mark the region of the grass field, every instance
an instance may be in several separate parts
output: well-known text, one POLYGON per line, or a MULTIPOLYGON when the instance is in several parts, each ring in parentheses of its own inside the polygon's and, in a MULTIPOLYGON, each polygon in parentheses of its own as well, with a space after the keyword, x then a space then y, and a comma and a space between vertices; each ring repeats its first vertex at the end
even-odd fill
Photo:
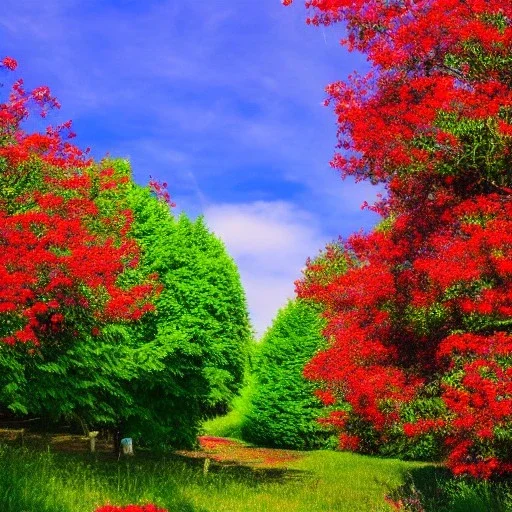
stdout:
POLYGON ((209 435, 233 438, 238 439, 243 439, 242 433, 242 429, 245 419, 251 408, 251 401, 254 390, 254 376, 248 375, 246 378, 246 384, 240 394, 233 399, 230 410, 226 415, 217 416, 207 421, 203 422, 202 428, 203 432, 209 435))
POLYGON ((108 502, 118 504, 153 502, 173 512, 178 511, 277 511, 283 509, 287 511, 380 511, 391 510, 384 500, 384 494, 403 483, 405 472, 414 465, 388 460, 373 460, 341 453, 314 452, 294 461, 288 467, 265 467, 254 469, 248 466, 211 463, 208 473, 204 475, 204 460, 176 456, 158 457, 139 453, 131 461, 119 460, 102 454, 97 458, 84 454, 36 452, 31 450, 2 446, 0 450, 0 511, 5 512, 92 512, 95 506, 108 502))
POLYGON ((322 451, 303 453, 295 452, 291 458, 288 452, 253 451, 249 448, 240 447, 240 456, 227 451, 223 461, 210 453, 159 456, 140 452, 132 459, 119 461, 110 454, 59 453, 9 446, 4 444, 0 446, 0 511, 5 512, 92 512, 96 506, 109 502, 116 505, 152 502, 173 512, 255 511, 312 512, 320 511, 345 512, 389 511, 394 509, 384 498, 390 494, 397 503, 402 498, 404 510, 415 512, 486 512, 511 510, 507 506, 508 495, 506 486, 496 495, 496 488, 482 483, 478 488, 450 480, 444 470, 428 464, 360 456, 346 453, 322 451), (208 472, 204 471, 205 456, 212 457, 208 472))

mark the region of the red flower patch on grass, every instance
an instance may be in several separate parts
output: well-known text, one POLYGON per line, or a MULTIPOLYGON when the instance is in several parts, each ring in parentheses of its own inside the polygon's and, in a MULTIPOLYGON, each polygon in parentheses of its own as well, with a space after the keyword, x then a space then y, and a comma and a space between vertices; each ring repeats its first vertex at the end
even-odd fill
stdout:
POLYGON ((146 505, 131 505, 121 506, 105 505, 100 507, 95 510, 95 512, 169 512, 165 509, 159 508, 152 504, 148 504, 146 505))
POLYGON ((203 450, 215 449, 219 447, 234 446, 238 444, 237 442, 229 439, 219 437, 209 436, 200 436, 198 439, 200 446, 203 450))
MULTIPOLYGON (((249 447, 238 441, 219 437, 207 436, 202 436, 198 438, 201 449, 204 453, 203 456, 207 457, 217 462, 224 463, 236 463, 259 467, 264 466, 278 466, 294 460, 300 457, 300 453, 289 450, 258 448, 249 447)), ((198 452, 181 452, 185 455, 195 457, 198 452)))

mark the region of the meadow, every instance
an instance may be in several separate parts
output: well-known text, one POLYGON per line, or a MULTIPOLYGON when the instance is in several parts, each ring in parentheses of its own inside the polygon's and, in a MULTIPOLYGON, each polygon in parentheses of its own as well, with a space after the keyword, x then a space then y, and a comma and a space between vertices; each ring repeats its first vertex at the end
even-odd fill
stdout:
POLYGON ((140 451, 132 458, 119 460, 110 453, 56 452, 53 447, 18 447, 4 443, 0 447, 0 511, 6 512, 91 512, 100 504, 154 503, 173 512, 266 512, 282 510, 293 512, 335 511, 340 512, 374 512, 398 510, 434 512, 482 512, 511 510, 512 499, 506 487, 482 483, 470 485, 463 480, 453 480, 443 468, 431 464, 378 458, 331 451, 295 452, 293 457, 277 458, 263 465, 256 449, 241 447, 247 454, 254 450, 254 460, 236 460, 238 456, 215 457, 214 451, 209 453, 208 469, 205 473, 205 453, 200 451, 186 454, 158 454, 140 451))

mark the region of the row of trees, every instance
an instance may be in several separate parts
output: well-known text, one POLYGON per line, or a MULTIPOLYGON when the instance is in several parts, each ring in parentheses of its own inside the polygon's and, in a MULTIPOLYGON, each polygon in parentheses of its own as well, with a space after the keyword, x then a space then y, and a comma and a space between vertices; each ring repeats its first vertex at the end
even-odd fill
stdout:
MULTIPOLYGON (((324 448, 336 446, 335 430, 326 423, 325 417, 329 411, 321 401, 323 394, 315 384, 304 377, 304 367, 313 356, 327 345, 322 333, 326 325, 322 315, 322 307, 311 300, 294 299, 281 309, 259 343, 255 344, 251 362, 253 378, 247 388, 241 423, 241 434, 244 439, 255 444, 285 448, 303 449, 324 448)), ((323 279, 326 281, 347 271, 347 263, 343 257, 345 253, 342 245, 332 243, 313 260, 317 269, 322 268, 323 279)), ((304 279, 318 278, 318 271, 313 275, 309 269, 305 269, 304 279)))
MULTIPOLYGON (((192 445, 201 419, 210 414, 222 411, 242 383, 251 335, 244 296, 236 266, 219 240, 207 228, 200 218, 193 222, 184 215, 173 217, 166 187, 154 181, 146 189, 133 183, 128 163, 120 160, 96 163, 71 143, 70 122, 42 133, 25 133, 22 125, 34 107, 44 116, 59 105, 45 86, 26 92, 20 79, 14 83, 9 98, 0 105, 0 243, 3 248, 0 260, 0 407, 19 415, 37 415, 50 421, 75 420, 89 426, 121 428, 123 432, 155 444, 192 445)), ((6 57, 3 68, 15 70, 15 61, 6 57)))
POLYGON ((384 218, 380 228, 369 234, 357 234, 346 240, 344 254, 332 253, 331 264, 342 259, 348 271, 328 274, 325 263, 311 262, 305 279, 297 284, 300 298, 318 302, 325 313, 327 347, 312 358, 305 374, 320 385, 323 402, 332 408, 328 422, 339 430, 342 447, 371 452, 401 437, 441 439, 452 471, 485 478, 512 471, 512 174, 512 3, 495 0, 313 0, 307 3, 313 25, 344 23, 348 32, 344 45, 366 54, 372 70, 326 88, 338 120, 339 151, 331 163, 344 175, 385 185, 388 194, 372 207, 384 218))

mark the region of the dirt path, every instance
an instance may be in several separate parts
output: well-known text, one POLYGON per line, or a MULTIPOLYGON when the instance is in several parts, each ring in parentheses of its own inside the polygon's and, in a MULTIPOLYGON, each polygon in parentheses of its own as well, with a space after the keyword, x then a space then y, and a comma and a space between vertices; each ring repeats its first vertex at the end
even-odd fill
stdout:
POLYGON ((250 447, 239 441, 220 437, 206 436, 200 436, 198 439, 200 446, 200 450, 184 450, 176 452, 177 454, 192 458, 208 459, 225 465, 230 464, 242 465, 254 468, 262 469, 269 468, 285 468, 289 463, 298 460, 304 456, 301 452, 289 450, 250 447))
MULTIPOLYGON (((181 450, 174 452, 180 456, 193 459, 203 459, 224 465, 241 465, 249 468, 260 469, 269 469, 274 468, 285 469, 290 463, 299 459, 304 456, 301 452, 289 450, 250 447, 239 441, 226 438, 210 436, 198 436, 199 450, 181 450)), ((39 449, 51 449, 52 451, 72 453, 88 453, 90 449, 90 443, 88 438, 80 435, 58 434, 43 434, 27 432, 17 429, 0 429, 0 440, 16 446, 24 446, 39 449)), ((96 453, 113 454, 112 443, 98 438, 96 445, 96 453)))

